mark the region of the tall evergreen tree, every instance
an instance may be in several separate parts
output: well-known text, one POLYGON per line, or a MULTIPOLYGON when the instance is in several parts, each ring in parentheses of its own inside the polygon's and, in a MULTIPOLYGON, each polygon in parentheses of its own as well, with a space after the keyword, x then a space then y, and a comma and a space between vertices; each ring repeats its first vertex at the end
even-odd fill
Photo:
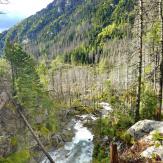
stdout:
POLYGON ((39 76, 37 74, 34 60, 25 52, 23 50, 18 44, 11 44, 8 40, 6 44, 5 53, 6 59, 10 62, 12 70, 13 86, 13 90, 16 101, 15 100, 11 100, 12 102, 15 106, 18 112, 22 118, 28 128, 36 141, 40 147, 51 163, 54 163, 53 159, 45 149, 43 145, 36 134, 35 133, 27 119, 22 111, 23 107, 28 108, 28 112, 33 114, 34 116, 37 109, 43 108, 43 109, 47 108, 47 104, 49 100, 44 92, 39 80, 39 76))

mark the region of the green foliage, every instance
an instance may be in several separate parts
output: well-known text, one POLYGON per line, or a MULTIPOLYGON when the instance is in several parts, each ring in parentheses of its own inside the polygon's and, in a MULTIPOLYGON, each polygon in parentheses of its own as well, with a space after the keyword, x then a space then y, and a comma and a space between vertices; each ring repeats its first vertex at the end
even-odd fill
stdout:
POLYGON ((85 64, 89 63, 88 53, 88 49, 86 47, 82 46, 79 47, 75 49, 69 53, 65 55, 64 61, 67 62, 69 62, 76 65, 79 64, 85 64))
POLYGON ((119 0, 119 2, 114 11, 113 10, 112 18, 115 22, 119 24, 120 23, 124 22, 124 21, 128 22, 127 21, 131 23, 131 24, 133 23, 134 15, 134 9, 133 11, 134 5, 134 1, 132 0, 119 0))
POLYGON ((149 74, 152 70, 152 65, 150 64, 146 66, 144 70, 145 72, 145 74, 149 74))
POLYGON ((107 37, 111 37, 111 35, 112 35, 115 30, 116 32, 116 28, 117 28, 115 23, 114 23, 110 25, 109 25, 103 29, 102 28, 102 32, 98 34, 99 39, 100 38, 104 38, 103 39, 107 37))
POLYGON ((6 158, 0 158, 0 163, 28 163, 30 158, 30 154, 28 150, 23 150, 12 154, 6 158))
POLYGON ((42 60, 38 65, 36 69, 37 74, 38 74, 40 79, 40 83, 42 84, 44 88, 47 88, 48 86, 48 81, 49 83, 48 78, 48 70, 46 65, 46 61, 44 60, 42 60))
POLYGON ((56 120, 55 121, 54 117, 51 117, 54 119, 49 118, 46 123, 46 127, 48 130, 49 131, 52 133, 56 132, 58 128, 56 120))
POLYGON ((162 134, 158 131, 155 131, 152 136, 152 139, 155 141, 162 141, 163 139, 163 135, 160 135, 162 134))
POLYGON ((118 136, 121 140, 127 144, 131 144, 133 139, 132 140, 132 136, 126 131, 120 131, 118 134, 118 136))
POLYGON ((10 44, 8 40, 5 50, 5 55, 6 59, 10 62, 12 69, 12 77, 14 81, 14 89, 16 92, 16 97, 17 99, 24 107, 30 109, 28 110, 33 110, 38 108, 42 108, 44 109, 52 107, 52 103, 49 98, 48 94, 44 93, 44 89, 40 81, 39 75, 41 76, 40 77, 47 72, 43 64, 43 63, 37 68, 35 63, 33 59, 25 52, 23 50, 18 44, 10 44))
POLYGON ((114 137, 116 132, 116 130, 112 121, 113 120, 111 120, 108 118, 103 118, 100 123, 101 123, 101 135, 108 135, 112 137, 114 137))
POLYGON ((103 28, 101 33, 98 34, 98 40, 104 42, 107 40, 111 39, 112 38, 123 38, 123 36, 125 32, 125 31, 128 27, 128 24, 127 23, 123 23, 117 24, 113 23, 113 24, 106 26, 108 27, 103 28))
POLYGON ((56 109, 54 108, 55 109, 48 110, 48 117, 45 122, 45 128, 47 128, 51 134, 52 133, 53 133, 57 131, 58 130, 58 126, 57 123, 58 125, 56 114, 56 109))
POLYGON ((40 131, 41 133, 41 135, 43 135, 47 137, 48 136, 50 132, 49 131, 46 127, 41 127, 40 131))
POLYGON ((62 55, 58 55, 53 61, 52 59, 51 66, 51 70, 54 71, 55 71, 62 67, 64 62, 67 62, 65 61, 64 61, 64 57, 62 55))
POLYGON ((16 136, 14 137, 12 137, 11 140, 11 145, 15 147, 18 145, 18 140, 16 136))
POLYGON ((94 148, 93 163, 100 163, 98 162, 103 163, 109 163, 109 153, 108 155, 109 149, 108 148, 102 147, 100 143, 98 144, 96 144, 94 148))
POLYGON ((9 64, 6 59, 2 58, 0 58, 0 78, 5 77, 5 75, 9 74, 9 70, 10 68, 9 64))
POLYGON ((150 29, 146 34, 145 40, 148 42, 151 42, 155 44, 159 44, 160 42, 160 23, 159 22, 155 22, 154 25, 153 23, 150 29))
POLYGON ((129 111, 128 113, 124 113, 120 111, 114 113, 116 118, 115 128, 118 130, 125 130, 129 128, 134 122, 134 121, 133 117, 129 114, 129 111))
POLYGON ((144 91, 142 93, 141 102, 141 106, 140 111, 141 119, 151 119, 152 117, 152 120, 155 116, 157 107, 157 97, 154 91, 149 87, 147 85, 145 89, 144 87, 144 91))

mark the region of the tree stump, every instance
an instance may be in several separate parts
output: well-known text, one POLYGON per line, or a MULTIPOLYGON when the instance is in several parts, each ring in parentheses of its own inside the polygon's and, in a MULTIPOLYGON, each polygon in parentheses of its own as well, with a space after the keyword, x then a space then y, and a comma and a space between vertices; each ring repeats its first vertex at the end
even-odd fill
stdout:
POLYGON ((110 163, 119 163, 118 158, 118 156, 117 145, 113 143, 110 145, 110 163))

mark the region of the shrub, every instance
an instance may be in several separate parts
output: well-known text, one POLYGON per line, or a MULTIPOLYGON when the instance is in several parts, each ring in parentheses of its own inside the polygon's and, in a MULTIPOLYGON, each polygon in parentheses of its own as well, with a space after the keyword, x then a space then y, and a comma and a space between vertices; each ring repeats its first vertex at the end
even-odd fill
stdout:
POLYGON ((0 163, 25 163, 29 162, 30 156, 30 154, 28 150, 23 150, 12 154, 6 158, 0 158, 0 163))
POLYGON ((147 88, 142 94, 142 98, 141 102, 140 113, 141 119, 153 119, 155 115, 157 107, 157 97, 154 92, 155 91, 153 91, 149 88, 147 88))

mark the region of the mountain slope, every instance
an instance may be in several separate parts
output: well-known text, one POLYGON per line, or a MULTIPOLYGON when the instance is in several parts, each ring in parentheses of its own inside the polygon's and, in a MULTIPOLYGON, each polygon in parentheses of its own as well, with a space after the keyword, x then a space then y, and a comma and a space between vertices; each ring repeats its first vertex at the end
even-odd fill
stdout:
MULTIPOLYGON (((0 51, 2 52, 4 45, 4 41, 8 36, 12 41, 15 40, 22 44, 26 44, 26 48, 28 51, 36 56, 39 56, 45 54, 49 56, 55 56, 61 53, 69 52, 81 46, 90 45, 88 51, 90 51, 90 47, 97 43, 97 38, 98 34, 102 32, 106 27, 114 22, 117 24, 124 24, 129 19, 129 25, 132 21, 133 17, 132 13, 134 6, 133 0, 57 0, 48 5, 47 7, 34 15, 26 19, 16 26, 1 34, 0 37, 0 51), (120 20, 119 15, 122 15, 120 20)), ((125 33, 124 27, 119 33, 125 33)))

